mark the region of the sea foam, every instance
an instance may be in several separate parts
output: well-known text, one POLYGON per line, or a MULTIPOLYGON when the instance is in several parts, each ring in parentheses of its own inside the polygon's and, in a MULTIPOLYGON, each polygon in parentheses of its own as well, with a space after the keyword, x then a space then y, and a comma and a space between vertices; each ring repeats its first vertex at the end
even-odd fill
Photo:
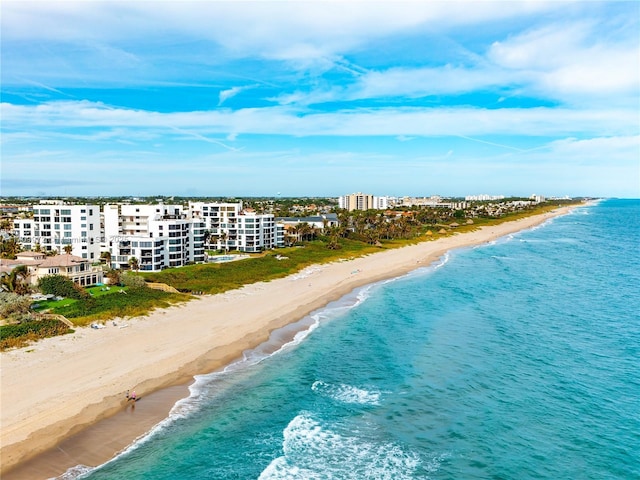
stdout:
POLYGON ((375 390, 371 391, 344 384, 337 385, 326 383, 322 381, 315 381, 312 386, 312 390, 317 393, 331 398, 336 401, 349 404, 374 405, 379 405, 380 402, 381 392, 375 390))
POLYGON ((282 455, 272 461, 260 475, 258 480, 301 479, 307 480, 324 479, 359 480, 366 479, 395 480, 412 479, 421 461, 416 453, 404 451, 400 446, 391 443, 383 442, 379 443, 353 430, 346 431, 341 425, 326 426, 306 412, 301 412, 288 424, 283 433, 282 455))

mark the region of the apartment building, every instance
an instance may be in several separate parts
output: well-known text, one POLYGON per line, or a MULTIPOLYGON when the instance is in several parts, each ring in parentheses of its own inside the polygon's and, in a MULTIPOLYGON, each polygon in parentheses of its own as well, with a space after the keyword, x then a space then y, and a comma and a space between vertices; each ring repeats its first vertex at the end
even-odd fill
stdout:
POLYGON ((244 209, 242 201, 234 203, 216 202, 189 202, 189 212, 192 217, 202 219, 209 234, 207 246, 214 250, 236 250, 249 253, 255 253, 277 247, 275 218, 273 214, 260 214, 250 209, 244 209))
POLYGON ((349 211, 360 210, 367 210, 375 208, 374 201, 374 196, 369 194, 364 194, 360 192, 340 197, 338 200, 339 208, 345 209, 349 211))
POLYGON ((123 269, 135 267, 143 271, 158 271, 165 268, 181 266, 204 261, 204 235, 205 223, 199 218, 193 218, 179 205, 156 204, 152 205, 106 204, 103 211, 104 238, 103 251, 110 251, 112 268, 123 269))
POLYGON ((23 249, 30 250, 55 251, 62 254, 67 245, 72 246, 71 255, 94 262, 99 261, 101 236, 100 223, 100 208, 96 205, 69 205, 61 201, 44 201, 39 204, 33 206, 33 218, 14 219, 14 234, 18 237, 23 249))

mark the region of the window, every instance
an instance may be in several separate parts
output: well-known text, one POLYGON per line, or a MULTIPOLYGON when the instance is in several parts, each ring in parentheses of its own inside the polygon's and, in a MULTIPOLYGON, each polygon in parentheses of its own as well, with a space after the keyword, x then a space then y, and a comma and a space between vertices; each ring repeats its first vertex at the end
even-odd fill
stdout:
POLYGON ((70 224, 64 224, 64 229, 65 231, 70 230, 72 229, 72 225, 70 224))

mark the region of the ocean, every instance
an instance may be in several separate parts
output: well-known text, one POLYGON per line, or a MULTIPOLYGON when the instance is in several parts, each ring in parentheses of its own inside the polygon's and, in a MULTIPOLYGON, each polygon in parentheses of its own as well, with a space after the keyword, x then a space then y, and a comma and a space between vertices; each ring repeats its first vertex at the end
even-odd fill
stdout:
POLYGON ((197 377, 189 398, 178 402, 169 417, 115 459, 93 470, 78 465, 63 478, 112 479, 521 479, 640 479, 640 201, 611 199, 577 209, 540 226, 485 245, 452 251, 433 264, 404 276, 364 287, 272 336, 272 340, 224 371, 197 377))

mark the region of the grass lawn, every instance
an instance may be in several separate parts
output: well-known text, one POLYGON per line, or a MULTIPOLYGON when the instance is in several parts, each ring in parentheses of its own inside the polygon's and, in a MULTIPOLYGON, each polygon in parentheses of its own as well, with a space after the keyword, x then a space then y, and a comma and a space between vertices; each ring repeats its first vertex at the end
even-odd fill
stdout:
MULTIPOLYGON (((62 300, 51 300, 34 302, 33 307, 34 311, 41 313, 49 309, 55 309, 57 313, 64 314, 61 309, 73 304, 79 300, 69 298, 65 298, 62 300)), ((129 287, 108 287, 111 289, 107 291, 105 286, 95 286, 84 289, 94 297, 116 293, 121 289, 126 291, 129 287)))

